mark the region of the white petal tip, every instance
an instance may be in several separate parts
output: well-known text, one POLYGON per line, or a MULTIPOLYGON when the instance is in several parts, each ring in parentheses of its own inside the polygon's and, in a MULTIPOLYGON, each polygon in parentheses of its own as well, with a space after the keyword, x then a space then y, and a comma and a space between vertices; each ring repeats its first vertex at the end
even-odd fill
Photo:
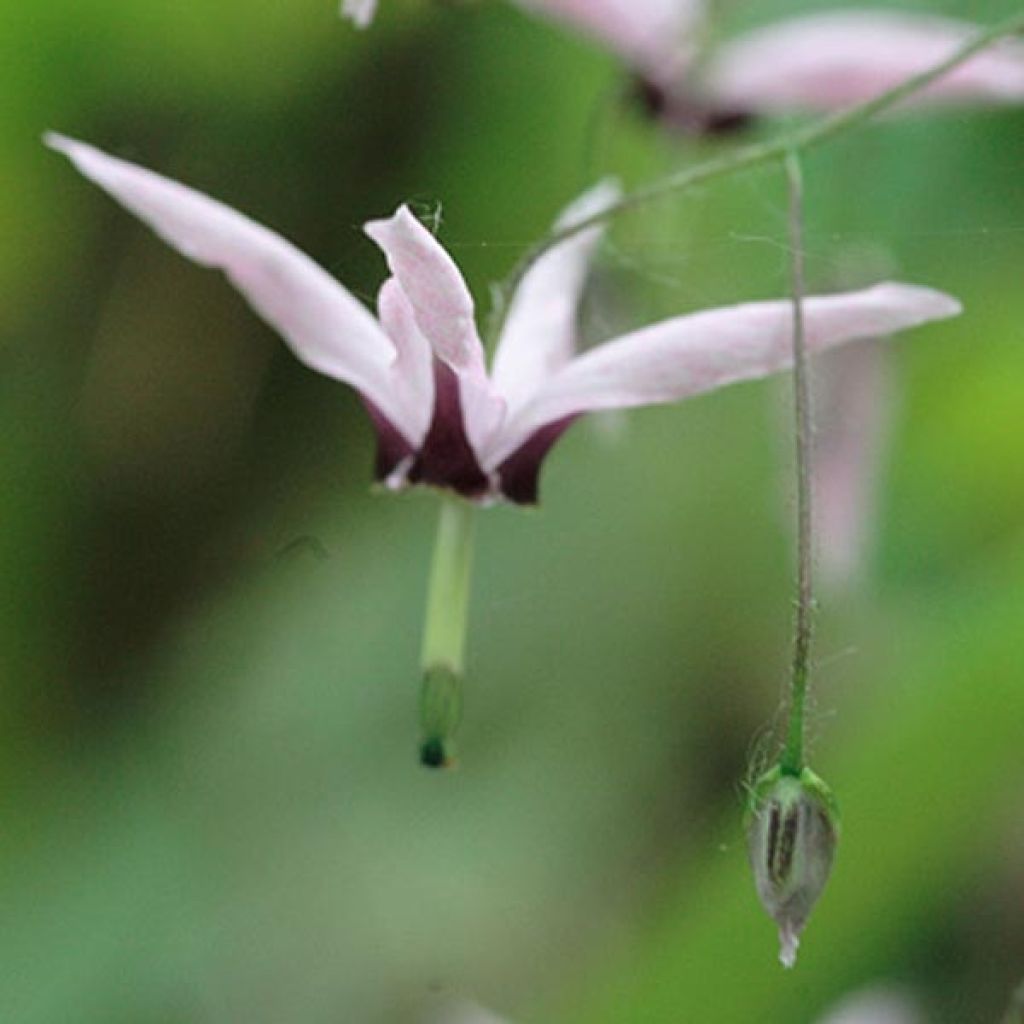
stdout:
POLYGON ((380 247, 386 246, 390 239, 394 238, 397 231, 413 222, 414 227, 421 226, 418 220, 407 205, 402 203, 390 217, 381 217, 363 223, 363 232, 380 247))
POLYGON ((779 935, 780 944, 779 957, 780 963, 787 969, 795 968, 799 946, 799 935, 789 927, 785 926, 780 928, 779 935))
POLYGON ((921 323, 958 316, 964 311, 960 301, 947 293, 926 286, 889 282, 874 286, 876 291, 883 301, 895 301, 915 314, 921 323))
POLYGON ((375 14, 376 0, 343 0, 340 10, 340 17, 349 20, 357 29, 366 29, 372 22, 375 14))
POLYGON ((948 294, 937 290, 922 288, 922 306, 927 305, 929 313, 937 318, 947 318, 960 315, 963 311, 963 305, 959 300, 948 294))
POLYGON ((76 146, 81 145, 68 137, 56 132, 48 131, 42 137, 43 143, 49 148, 70 155, 76 146))
POLYGON ((609 175, 597 182, 587 194, 591 196, 594 205, 598 211, 616 202, 623 195, 623 186, 621 180, 613 175, 609 175))
POLYGON ((105 163, 109 166, 114 159, 96 150, 93 146, 56 132, 47 132, 42 137, 44 144, 53 151, 61 153, 71 161, 81 172, 89 176, 89 168, 95 168, 105 163))
POLYGON ((571 228, 577 223, 603 213, 621 199, 623 189, 618 178, 610 176, 603 179, 580 196, 564 210, 556 223, 557 227, 561 229, 571 228))

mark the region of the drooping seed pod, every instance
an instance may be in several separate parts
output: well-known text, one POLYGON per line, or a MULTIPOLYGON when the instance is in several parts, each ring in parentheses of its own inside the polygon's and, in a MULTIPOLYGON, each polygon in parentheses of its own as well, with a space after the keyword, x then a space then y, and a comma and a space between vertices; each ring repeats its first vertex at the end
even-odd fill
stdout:
POLYGON ((798 776, 785 774, 777 766, 760 778, 752 790, 748 828, 748 849, 758 895, 763 906, 779 927, 780 959, 785 967, 794 967, 800 937, 811 911, 822 893, 832 869, 839 832, 838 815, 834 798, 825 783, 806 767, 798 776))

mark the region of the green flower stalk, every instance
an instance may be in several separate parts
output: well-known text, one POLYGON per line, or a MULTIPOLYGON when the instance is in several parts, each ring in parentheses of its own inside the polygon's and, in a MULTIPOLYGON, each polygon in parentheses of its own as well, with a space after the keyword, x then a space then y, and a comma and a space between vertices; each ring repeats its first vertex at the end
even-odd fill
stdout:
POLYGON ((420 760, 426 767, 450 767, 454 760, 454 737, 462 715, 462 693, 474 531, 474 506, 455 495, 444 495, 430 577, 422 653, 423 676, 420 709, 422 737, 420 760))
POLYGON ((779 763, 756 782, 751 795, 748 825, 748 848, 758 896, 779 929, 781 963, 789 969, 795 965, 800 935, 831 873, 839 833, 837 808, 829 787, 805 765, 805 716, 813 625, 813 560, 811 468, 811 410, 804 308, 803 183, 798 156, 791 153, 786 163, 790 202, 790 229, 794 414, 796 444, 798 561, 796 610, 788 727, 779 763))

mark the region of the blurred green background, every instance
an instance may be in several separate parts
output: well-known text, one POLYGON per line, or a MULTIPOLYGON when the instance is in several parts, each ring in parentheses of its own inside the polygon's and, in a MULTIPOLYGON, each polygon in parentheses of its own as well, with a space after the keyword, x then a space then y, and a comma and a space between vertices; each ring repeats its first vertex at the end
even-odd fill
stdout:
MULTIPOLYGON (((967 315, 892 344, 896 398, 875 549, 860 587, 822 595, 812 759, 842 803, 845 829, 835 875, 808 929, 797 971, 785 974, 747 872, 741 825, 742 783, 775 716, 789 658, 791 548, 784 382, 746 385, 686 404, 577 425, 548 461, 540 510, 497 509, 481 516, 460 771, 430 775, 415 763, 417 652, 436 501, 427 493, 394 499, 369 492, 372 434, 355 396, 302 368, 218 276, 188 265, 38 142, 47 128, 73 134, 206 190, 289 236, 369 302, 385 269, 358 226, 407 200, 443 214, 442 235, 486 310, 488 289, 569 198, 608 172, 637 183, 719 149, 664 137, 620 106, 621 72, 598 50, 503 4, 384 0, 377 26, 362 35, 337 19, 334 0, 3 0, 0 40, 0 333, 0 1020, 14 1024, 416 1024, 449 996, 468 996, 523 1024, 811 1023, 843 992, 879 980, 910 986, 938 1022, 994 1021, 1024 969, 1024 189, 1024 111, 936 114, 861 129, 807 160, 809 273, 817 288, 832 287, 850 252, 871 245, 898 276, 959 294, 967 315)), ((785 197, 779 173, 768 169, 694 192, 618 223, 595 271, 583 328, 589 343, 666 314, 785 292, 785 197)), ((722 4, 725 30, 811 7, 810 3, 722 4)), ((948 3, 916 5, 993 22, 1015 2, 948 3)))

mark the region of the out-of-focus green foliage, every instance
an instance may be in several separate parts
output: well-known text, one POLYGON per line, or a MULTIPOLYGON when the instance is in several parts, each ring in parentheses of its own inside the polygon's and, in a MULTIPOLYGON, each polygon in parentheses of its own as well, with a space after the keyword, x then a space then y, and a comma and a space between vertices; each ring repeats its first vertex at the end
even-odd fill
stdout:
MULTIPOLYGON (((843 139, 808 159, 809 272, 816 287, 831 288, 850 251, 870 245, 902 276, 960 294, 967 315, 893 344, 898 387, 877 551, 861 591, 822 599, 814 762, 839 795, 845 827, 834 877, 808 928, 797 971, 784 974, 745 867, 740 786, 754 768, 753 741, 772 721, 787 665, 791 573, 783 384, 749 385, 680 406, 578 425, 549 460, 540 511, 494 510, 481 517, 461 771, 436 777, 415 764, 416 657, 436 501, 369 494, 370 433, 352 394, 301 369, 219 278, 184 263, 38 143, 44 129, 72 133, 203 188, 287 234, 369 300, 385 268, 358 225, 406 200, 444 212, 442 233, 485 309, 490 285, 579 189, 608 172, 639 182, 713 150, 659 135, 618 105, 619 73, 599 52, 501 4, 383 0, 378 26, 362 35, 337 20, 335 0, 194 3, 166 0, 4 0, 0 51, 0 290, 0 683, 0 1020, 14 1024, 415 1023, 440 994, 468 994, 520 1022, 808 1024, 842 992, 881 977, 916 988, 938 1021, 995 1020, 1024 964, 1024 672, 1024 288, 1024 111, 895 119, 843 139), (307 557, 301 537, 315 537, 330 557, 307 557)), ((661 315, 783 292, 786 278, 783 182, 765 170, 678 198, 619 223, 594 278, 585 331, 590 342, 661 315)), ((723 4, 733 27, 809 3, 723 4)), ((971 17, 993 21, 1013 4, 972 4, 971 17)))

